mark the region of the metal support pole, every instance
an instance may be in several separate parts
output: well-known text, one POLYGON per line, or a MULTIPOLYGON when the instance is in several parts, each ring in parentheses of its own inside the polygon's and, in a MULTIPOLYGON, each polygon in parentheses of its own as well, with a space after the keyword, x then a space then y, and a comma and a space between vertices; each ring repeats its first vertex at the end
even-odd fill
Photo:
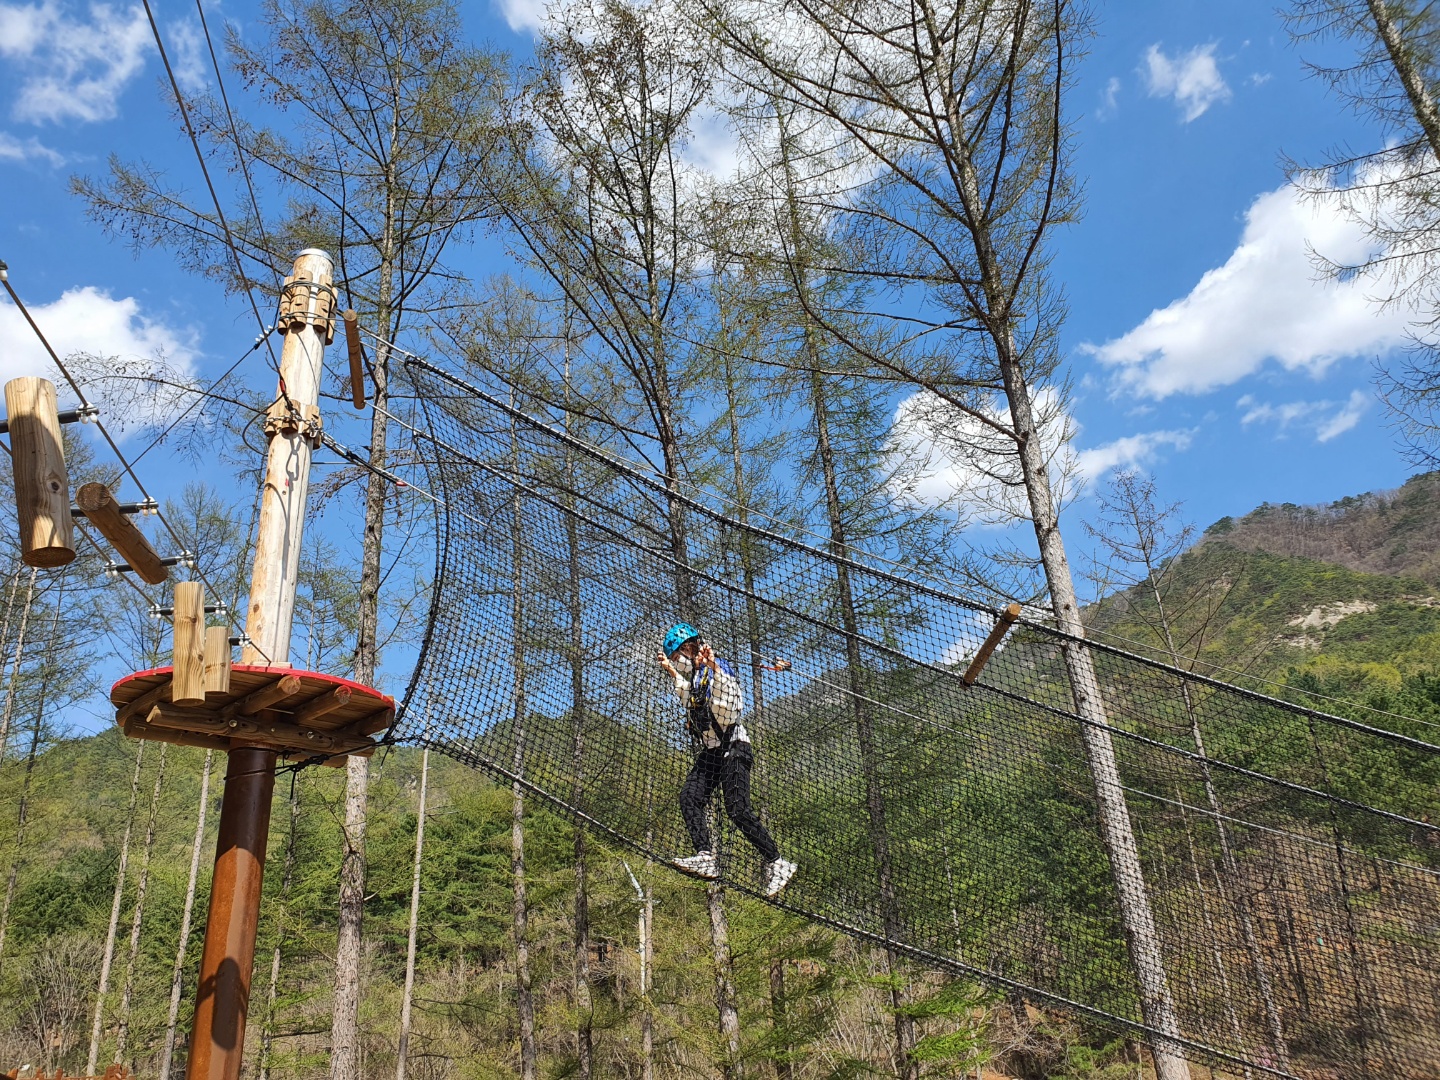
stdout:
POLYGON ((272 797, 275 780, 276 751, 256 747, 238 747, 229 751, 209 912, 204 945, 187 1077, 191 1080, 232 1080, 239 1075, 242 1061, 272 797))
MULTIPOLYGON (((321 437, 318 398, 323 351, 333 335, 334 292, 330 257, 322 251, 311 249, 299 252, 282 296, 279 326, 285 332, 280 385, 264 427, 270 436, 242 663, 287 667, 312 451, 321 437)), ((232 740, 186 1080, 237 1080, 241 1067, 277 752, 239 744, 232 740)))

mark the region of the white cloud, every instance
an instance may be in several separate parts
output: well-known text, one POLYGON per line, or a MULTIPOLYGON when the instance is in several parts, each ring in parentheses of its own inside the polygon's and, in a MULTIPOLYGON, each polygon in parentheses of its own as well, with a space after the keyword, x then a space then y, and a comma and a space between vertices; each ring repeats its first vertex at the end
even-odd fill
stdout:
POLYGON ((22 162, 28 160, 43 159, 53 166, 59 167, 64 164, 65 159, 60 153, 42 144, 36 138, 31 137, 22 141, 4 132, 0 132, 0 161, 22 162))
POLYGON ((1188 449, 1192 442, 1193 432, 1188 430, 1160 430, 1123 437, 1096 447, 1075 452, 1076 464, 1080 475, 1088 482, 1096 482, 1109 472, 1152 463, 1162 449, 1167 448, 1182 452, 1188 449))
POLYGON ((551 0, 496 0, 502 16, 511 30, 517 33, 529 32, 538 33, 549 21, 549 11, 551 0))
POLYGON ((1248 211, 1240 244, 1222 266, 1206 272, 1187 296, 1153 312, 1130 331, 1101 345, 1080 347, 1114 370, 1120 391, 1158 399, 1177 393, 1200 394, 1240 381, 1273 360, 1286 370, 1319 375, 1340 358, 1381 354, 1405 341, 1410 316, 1403 310, 1376 307, 1371 280, 1358 276, 1346 281, 1318 280, 1312 250, 1347 266, 1359 263, 1375 249, 1362 228, 1330 200, 1303 197, 1290 184, 1258 197, 1248 211))
MULTIPOLYGON (((163 355, 172 367, 183 373, 192 373, 197 355, 196 334, 191 330, 172 327, 141 314, 139 301, 131 297, 117 299, 92 286, 67 291, 52 303, 30 306, 29 311, 62 359, 76 351, 117 358, 121 363, 163 355)), ((59 373, 19 311, 9 304, 0 307, 0 382, 24 375, 39 375, 58 380, 59 373)), ((67 401, 74 395, 62 387, 61 398, 67 401)))
POLYGON ((1244 410, 1240 423, 1247 426, 1254 423, 1273 423, 1281 433, 1295 425, 1313 430, 1317 442, 1327 442, 1354 428, 1370 406, 1370 397, 1362 391, 1354 389, 1344 403, 1337 403, 1329 400, 1313 401, 1296 401, 1275 405, 1258 401, 1251 395, 1245 395, 1237 401, 1237 407, 1244 410))
POLYGON ((1096 112, 1097 118, 1104 120, 1114 116, 1118 110, 1118 95, 1122 85, 1120 78, 1111 76, 1101 94, 1101 103, 1096 112))
POLYGON ((1145 66, 1143 70, 1150 96, 1173 98, 1182 111, 1183 122, 1189 123, 1202 115, 1214 104, 1228 100, 1231 96, 1231 90, 1219 72, 1214 55, 1215 42, 1172 56, 1165 54, 1158 44, 1151 45, 1144 54, 1145 66))
POLYGON ((177 80, 185 94, 201 93, 207 87, 211 63, 198 18, 172 23, 166 37, 167 51, 177 80))
POLYGON ((146 55, 154 45, 143 7, 136 5, 121 10, 100 2, 89 6, 87 19, 77 19, 57 0, 46 0, 38 5, 0 4, 0 55, 12 61, 21 81, 11 109, 14 119, 38 124, 65 120, 98 121, 116 117, 119 97, 129 82, 143 70, 146 55))
MULTIPOLYGON (((1003 525, 1029 518, 1029 506, 1013 442, 980 419, 917 393, 899 403, 891 430, 892 448, 897 456, 907 456, 920 475, 903 495, 921 504, 948 506, 963 518, 984 525, 1003 525)), ((1162 430, 1127 436, 1086 450, 1074 447, 1081 427, 1065 409, 1059 395, 1047 388, 1035 395, 1035 414, 1057 501, 1064 502, 1084 484, 1096 482, 1112 470, 1150 463, 1166 448, 1184 452, 1191 444, 1193 431, 1162 430)), ((1008 427, 1010 420, 1005 399, 996 396, 982 411, 997 423, 1008 427)))

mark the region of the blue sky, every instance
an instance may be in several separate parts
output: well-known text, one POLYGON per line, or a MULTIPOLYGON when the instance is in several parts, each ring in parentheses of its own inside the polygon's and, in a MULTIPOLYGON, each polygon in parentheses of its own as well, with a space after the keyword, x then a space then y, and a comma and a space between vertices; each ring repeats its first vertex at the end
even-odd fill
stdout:
MULTIPOLYGON (((1076 388, 1077 449, 1089 473, 1134 463, 1156 472, 1163 493, 1201 525, 1267 500, 1307 502, 1395 486, 1410 472, 1387 428, 1373 388, 1373 364, 1401 337, 1403 317, 1376 312, 1362 284, 1341 290, 1315 282, 1305 249, 1352 251, 1359 240, 1332 211, 1301 205, 1286 187, 1281 156, 1313 161, 1339 145, 1373 149, 1385 137, 1347 113, 1305 72, 1272 7, 1249 0, 1149 3, 1131 1, 1095 5, 1096 27, 1071 100, 1077 123, 1075 163, 1086 190, 1083 220, 1057 237, 1055 271, 1072 309, 1063 338, 1076 388)), ((106 155, 149 159, 179 185, 204 195, 193 152, 159 95, 160 65, 139 6, 38 0, 0 3, 0 251, 13 281, 61 348, 134 356, 160 349, 198 373, 218 373, 250 345, 255 325, 242 301, 181 273, 164 253, 133 254, 88 222, 66 186, 70 174, 103 172, 106 155)), ((471 4, 466 17, 476 37, 517 53, 527 50, 540 9, 533 0, 506 0, 506 8, 471 4)), ((194 8, 164 0, 154 8, 183 86, 196 87, 208 78, 194 8)), ((40 355, 8 305, 0 306, 0 378, 37 371, 40 355)), ((152 459, 150 481, 162 490, 186 477, 182 470, 152 459)), ((249 8, 206 8, 216 35, 224 18, 248 19, 249 8)), ((491 244, 474 255, 478 272, 493 266, 499 249, 491 244)))

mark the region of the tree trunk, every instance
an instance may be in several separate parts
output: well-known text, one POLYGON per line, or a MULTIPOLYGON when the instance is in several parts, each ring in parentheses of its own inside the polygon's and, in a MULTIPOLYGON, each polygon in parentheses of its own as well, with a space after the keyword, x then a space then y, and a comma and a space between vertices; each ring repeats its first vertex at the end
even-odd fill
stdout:
POLYGON ((418 920, 421 892, 421 875, 427 805, 430 750, 427 745, 422 752, 422 765, 418 801, 407 946, 405 980, 402 996, 396 1080, 405 1080, 409 1049, 418 931, 418 920))
POLYGON ((642 1032, 642 1061, 641 1080, 653 1080, 653 1012, 651 994, 651 987, 653 980, 653 929, 654 901, 649 872, 647 865, 641 912, 641 938, 640 945, 642 1012, 641 1022, 642 1032))
POLYGON ((26 599, 22 609, 20 625, 18 629, 14 659, 8 681, 4 709, 0 717, 0 760, 2 760, 7 743, 15 699, 19 684, 26 632, 34 598, 37 570, 32 568, 26 599))
POLYGON ((127 871, 130 839, 138 798, 139 785, 146 742, 138 741, 136 749, 136 756, 125 828, 123 833, 111 910, 103 953, 87 1060, 86 1075, 91 1076, 95 1074, 99 1056, 105 999, 107 995, 127 871))
MULTIPOLYGON (((363 914, 366 873, 365 846, 369 758, 351 755, 347 760, 343 855, 340 873, 335 982, 332 1016, 330 1080, 363 1080, 359 1040, 363 914)), ((355 681, 373 687, 378 664, 379 596, 385 508, 391 485, 377 470, 368 474, 364 511, 355 672, 355 681)), ((373 401, 369 463, 379 470, 387 463, 389 342, 395 335, 392 306, 394 283, 395 178, 393 161, 387 165, 385 225, 381 248, 376 325, 384 330, 383 339, 376 345, 372 376, 373 401)), ((391 147, 395 145, 396 128, 391 122, 391 147)))
MULTIPOLYGON (((759 743, 764 726, 764 710, 763 663, 758 605, 755 594, 754 568, 749 535, 742 532, 738 537, 741 578, 745 594, 746 632, 752 688, 751 735, 759 743)), ((739 418, 739 392, 731 351, 727 348, 721 353, 727 400, 727 415, 730 441, 732 481, 738 519, 742 525, 748 525, 749 491, 745 469, 739 418)), ((783 957, 776 957, 770 962, 769 977, 772 1031, 776 1041, 775 1069, 778 1080, 791 1080, 793 1071, 788 1054, 783 957)), ((755 778, 763 778, 763 755, 756 754, 755 778)))
MULTIPOLYGON (((803 336, 817 453, 821 465, 830 552, 842 560, 849 557, 848 533, 838 482, 838 467, 829 429, 830 417, 817 328, 810 314, 813 309, 808 276, 805 235, 791 163, 789 138, 783 120, 783 109, 776 108, 780 118, 779 145, 786 182, 786 228, 790 245, 790 273, 803 313, 803 336)), ((873 724, 863 674, 863 663, 858 640, 859 622, 847 566, 836 564, 838 603, 845 636, 847 672, 865 795, 868 832, 878 880, 885 937, 890 941, 900 941, 903 933, 895 890, 873 724)), ((914 1080, 919 1071, 912 1055, 917 1041, 914 1022, 904 1011, 907 1001, 899 955, 888 945, 885 952, 891 1009, 894 1020, 893 1066, 899 1080, 914 1080)))
MULTIPOLYGON (((30 744, 25 763, 18 812, 15 845, 7 881, 3 904, 0 908, 0 961, 3 961, 4 949, 8 928, 8 921, 17 881, 29 816, 29 797, 33 773, 43 735, 45 711, 51 674, 50 664, 58 642, 56 633, 62 608, 63 584, 56 600, 45 658, 42 662, 42 679, 30 744)), ((3 760, 3 740, 0 740, 0 760, 3 760)), ((19 657, 17 653, 17 675, 19 657)), ((27 598, 27 615, 29 603, 27 598)))
POLYGON ((346 765, 347 777, 343 836, 344 844, 340 875, 339 914, 336 954, 336 980, 332 1010, 332 1041, 331 1080, 359 1080, 360 1058, 358 1013, 361 993, 361 970, 363 955, 362 927, 365 880, 366 876, 365 843, 368 784, 368 758, 356 755, 348 757, 346 765))
MULTIPOLYGON (((593 1008, 589 962, 590 940, 586 840, 583 828, 577 824, 574 831, 574 945, 573 998, 576 1015, 577 1075, 583 1080, 591 1080, 593 1069, 593 1008)), ((578 524, 573 516, 566 515, 566 528, 569 578, 567 602, 569 623, 568 661, 571 681, 571 707, 573 740, 572 771, 573 775, 572 804, 578 806, 583 794, 583 766, 585 702, 582 579, 578 524)), ((570 391, 569 328, 568 312, 565 327, 565 377, 567 400, 570 391)), ((574 453, 567 446, 565 457, 566 476, 573 476, 574 453)), ((567 410, 565 419, 566 431, 570 431, 572 413, 567 410)), ((566 505, 573 510, 574 496, 566 495, 566 505)))
MULTIPOLYGON (((845 635, 847 670, 864 790, 870 845, 875 859, 885 937, 892 942, 901 941, 903 933, 895 890, 877 748, 859 644, 859 622, 847 566, 837 563, 838 602, 845 635)), ((838 558, 849 558, 847 533, 839 491, 836 459, 830 439, 828 401, 812 344, 810 382, 818 452, 822 468, 831 549, 838 558)), ((913 1053, 917 1041, 914 1022, 904 1011, 908 1003, 899 954, 888 944, 885 950, 888 986, 895 1033, 893 1065, 900 1080, 911 1080, 919 1074, 913 1053)), ((813 331, 807 327, 807 340, 813 331)))
MULTIPOLYGON (((653 945, 654 911, 652 863, 648 860, 642 868, 644 883, 641 899, 640 934, 640 985, 642 1006, 641 1023, 642 1058, 641 1080, 653 1080, 654 1047, 652 986, 653 982, 653 945)), ((645 851, 654 851, 654 794, 653 779, 647 754, 644 784, 644 803, 646 818, 645 851)), ((646 745, 653 745, 653 712, 651 699, 647 697, 645 707, 645 727, 646 745)))
POLYGON ((1432 154, 1440 159, 1440 115, 1424 78, 1407 48, 1399 27, 1396 25, 1387 0, 1365 0, 1375 24, 1377 35, 1384 45, 1432 154))
MULTIPOLYGON (((1255 975, 1277 1064, 1283 1070, 1289 1071, 1288 1048, 1267 965, 1258 941, 1248 900, 1244 893, 1238 861, 1234 855, 1221 803, 1215 786, 1191 688, 1187 680, 1181 680, 1181 690, 1189 721, 1191 735, 1199 757, 1203 785, 1220 843, 1223 863, 1233 896, 1221 881, 1218 869, 1212 868, 1221 897, 1230 901, 1239 919, 1251 968, 1255 975)), ((1160 590, 1155 568, 1147 560, 1148 580, 1155 603, 1164 641, 1172 663, 1177 667, 1181 666, 1182 658, 1173 635, 1167 607, 1160 590)))
POLYGON ((134 903, 128 953, 123 981, 116 1045, 113 1060, 115 1064, 123 1064, 128 1047, 135 974, 138 959, 151 856, 155 837, 160 797, 162 789, 168 748, 168 744, 162 743, 147 821, 147 828, 140 866, 134 903))
MULTIPOLYGON (((1188 854, 1197 895, 1205 925, 1206 935, 1210 944, 1211 957, 1225 1009, 1237 1050, 1246 1045, 1239 1019, 1218 934, 1212 917, 1210 905, 1200 870, 1198 855, 1188 814, 1186 810, 1183 793, 1177 784, 1176 798, 1186 835, 1188 854)), ((1244 1080, 1253 1080, 1253 1071, 1248 1064, 1243 1067, 1244 1080)))
MULTIPOLYGON (((519 1024, 521 1080, 535 1080, 538 1066, 532 981, 529 953, 524 843, 524 791, 519 779, 524 773, 526 711, 527 707, 525 658, 526 618, 523 571, 524 543, 521 499, 517 489, 511 504, 512 577, 512 659, 515 688, 513 717, 513 761, 511 855, 513 890, 512 914, 516 972, 517 1010, 519 1024)), ((513 426, 511 432, 512 453, 518 458, 518 444, 513 426)))
MULTIPOLYGON (((1061 647, 1081 725, 1080 734, 1094 784, 1101 836, 1109 858, 1130 958, 1136 972, 1143 1021, 1161 1037, 1151 1040, 1158 1080, 1189 1080, 1189 1068, 1178 1047, 1165 1041, 1180 1034, 1127 804, 1124 797, 1107 715, 1091 654, 1084 645, 1070 641, 1061 647)), ((1085 637, 1073 580, 1059 527, 1042 440, 1034 419, 1030 390, 1007 332, 995 335, 1002 379, 1010 409, 1029 506, 1058 629, 1077 638, 1085 637)), ((992 300, 992 309, 1000 310, 998 294, 992 300)))
POLYGON ((788 1044, 784 972, 784 957, 774 957, 770 963, 769 978, 772 1028, 777 1037, 776 1054, 774 1064, 777 1080, 793 1080, 793 1067, 789 1058, 792 1049, 788 1044))
POLYGON ((185 961, 192 920, 208 807, 210 775, 214 751, 207 749, 202 772, 202 780, 185 898, 175 960, 173 964, 165 1039, 160 1061, 158 1080, 169 1080, 177 1038, 178 1017, 181 1002, 185 961))
POLYGON ((289 915, 288 908, 296 860, 296 846, 300 808, 299 798, 293 789, 289 803, 290 816, 279 908, 282 914, 277 929, 267 990, 265 1015, 261 1030, 261 1040, 258 1065, 258 1080, 270 1080, 273 1063, 273 1043, 275 1031, 278 984, 282 963, 282 952, 285 942, 289 915))
POLYGON ((732 960, 728 942, 728 921, 724 905, 724 887, 717 881, 707 884, 707 907, 710 919, 715 980, 715 995, 720 1021, 720 1032, 726 1057, 722 1072, 726 1080, 738 1080, 744 1075, 740 1055, 740 1028, 735 996, 732 960))

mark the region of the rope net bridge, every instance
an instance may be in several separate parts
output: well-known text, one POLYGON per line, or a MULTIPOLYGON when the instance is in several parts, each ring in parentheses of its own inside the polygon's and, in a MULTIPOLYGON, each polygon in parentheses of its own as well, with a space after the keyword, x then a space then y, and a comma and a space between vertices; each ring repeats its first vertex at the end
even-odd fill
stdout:
MULTIPOLYGON (((971 686, 962 677, 1000 613, 890 572, 853 551, 845 558, 738 520, 706 495, 681 494, 421 360, 409 359, 395 371, 394 397, 415 402, 395 460, 413 459, 413 482, 435 495, 439 534, 431 625, 394 739, 426 744, 531 791, 617 841, 661 861, 691 852, 676 801, 691 758, 681 710, 654 661, 663 628, 682 617, 696 624, 742 680, 755 753, 754 800, 785 856, 801 866, 781 906, 937 967, 1079 1011, 1229 1070, 1309 1077, 1432 1077, 1440 1073, 1440 781, 1440 749, 1409 731, 1385 731, 1281 702, 1021 619, 971 686), (1121 897, 1148 908, 1171 1021, 1148 1020, 1121 897), (1077 652, 1089 658, 1099 692, 1081 718, 1073 682, 1077 652), (1138 860, 1115 855, 1114 799, 1122 799, 1138 860), (1115 773, 1094 768, 1095 736, 1114 748, 1115 773), (777 653, 794 665, 779 673, 761 666, 777 653)), ((721 832, 722 879, 755 893, 759 858, 732 828, 721 832)))

